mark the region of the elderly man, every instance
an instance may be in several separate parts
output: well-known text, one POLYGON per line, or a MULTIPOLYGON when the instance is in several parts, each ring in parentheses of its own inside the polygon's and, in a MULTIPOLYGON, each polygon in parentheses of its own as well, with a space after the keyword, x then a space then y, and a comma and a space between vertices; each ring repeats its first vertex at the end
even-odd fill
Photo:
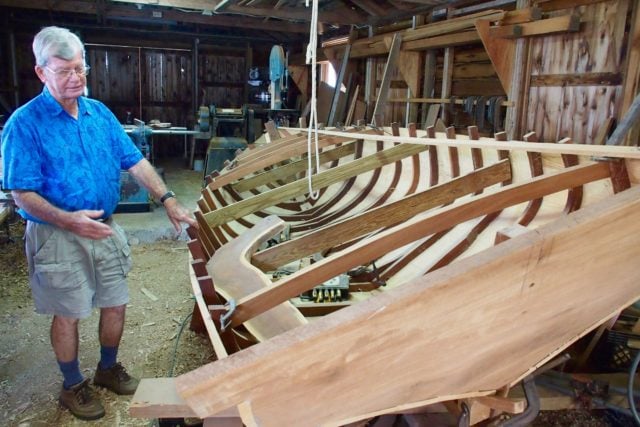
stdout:
POLYGON ((85 51, 81 40, 67 29, 47 26, 34 37, 35 72, 44 85, 42 93, 14 112, 7 122, 2 135, 2 156, 4 163, 4 186, 10 189, 23 217, 27 220, 25 243, 33 301, 37 312, 52 316, 51 343, 64 379, 59 402, 80 419, 97 419, 105 414, 104 408, 81 373, 78 360, 78 321, 91 315, 94 306, 100 309, 99 332, 100 358, 92 383, 120 394, 133 394, 138 383, 116 359, 123 330, 128 293, 126 276, 131 266, 130 251, 124 232, 111 217, 118 203, 120 170, 125 169, 143 186, 164 205, 169 219, 179 234, 182 222, 196 226, 196 222, 177 201, 173 192, 169 191, 148 161, 144 159, 111 112, 100 102, 84 97, 88 67, 85 62, 85 51))

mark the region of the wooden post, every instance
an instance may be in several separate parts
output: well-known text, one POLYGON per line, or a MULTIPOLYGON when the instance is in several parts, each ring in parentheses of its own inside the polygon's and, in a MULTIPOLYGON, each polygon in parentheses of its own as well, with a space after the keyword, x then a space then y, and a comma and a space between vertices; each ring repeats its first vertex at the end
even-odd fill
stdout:
POLYGON ((337 78, 329 114, 327 122, 327 126, 330 127, 334 126, 334 122, 336 118, 336 113, 337 111, 341 93, 341 88, 348 62, 351 48, 351 44, 346 44, 344 52, 340 69, 337 78))
POLYGON ((376 123, 376 115, 381 114, 387 102, 388 95, 391 79, 391 70, 396 64, 402 41, 402 37, 399 33, 395 33, 392 40, 387 61, 384 72, 383 78, 379 89, 373 114, 372 122, 374 126, 383 126, 383 123, 376 123))

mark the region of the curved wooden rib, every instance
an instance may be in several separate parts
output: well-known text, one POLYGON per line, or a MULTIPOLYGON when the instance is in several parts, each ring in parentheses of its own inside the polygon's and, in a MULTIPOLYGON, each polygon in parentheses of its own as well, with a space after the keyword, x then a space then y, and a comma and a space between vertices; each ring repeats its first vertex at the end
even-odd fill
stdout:
MULTIPOLYGON (((234 299, 238 300, 246 296, 250 293, 259 291, 271 285, 270 280, 263 275, 261 271, 251 265, 248 261, 260 244, 264 242, 274 235, 282 231, 284 227, 284 221, 275 216, 271 216, 264 219, 249 230, 219 249, 211 258, 207 264, 207 269, 215 284, 217 291, 223 295, 226 300, 234 299)), ((306 324, 306 320, 294 306, 288 302, 283 303, 243 324, 259 340, 268 339, 295 327, 306 324)))

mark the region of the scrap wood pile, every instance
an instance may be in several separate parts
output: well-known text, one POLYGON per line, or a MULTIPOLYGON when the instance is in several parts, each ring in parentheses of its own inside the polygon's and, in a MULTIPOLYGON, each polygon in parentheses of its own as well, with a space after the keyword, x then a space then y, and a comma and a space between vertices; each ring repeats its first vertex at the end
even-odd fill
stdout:
POLYGON ((145 417, 196 416, 207 419, 230 418, 249 425, 344 425, 382 415, 426 411, 439 401, 458 417, 473 424, 506 411, 528 418, 536 405, 508 397, 509 389, 534 373, 576 341, 640 297, 634 270, 640 250, 634 237, 640 229, 639 188, 635 179, 640 152, 630 147, 585 146, 566 140, 559 144, 537 143, 532 133, 522 142, 505 140, 504 134, 480 139, 472 126, 468 136, 410 128, 322 130, 319 140, 321 168, 308 179, 307 136, 303 129, 280 129, 268 143, 244 151, 223 170, 209 177, 196 213, 200 230, 190 230, 194 293, 197 299, 192 327, 207 330, 218 360, 174 379, 144 379, 132 403, 132 414, 145 417), (160 390, 175 401, 158 403, 150 396, 160 390))

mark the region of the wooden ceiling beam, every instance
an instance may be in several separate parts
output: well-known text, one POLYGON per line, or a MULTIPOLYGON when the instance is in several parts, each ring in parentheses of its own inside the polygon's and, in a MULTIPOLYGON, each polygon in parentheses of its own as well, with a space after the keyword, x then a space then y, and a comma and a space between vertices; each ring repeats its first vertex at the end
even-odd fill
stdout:
MULTIPOLYGON (((301 21, 306 22, 310 22, 311 18, 311 8, 280 8, 282 9, 266 8, 246 7, 235 5, 230 5, 224 9, 224 11, 234 13, 259 17, 280 18, 278 19, 301 21)), ((346 25, 350 25, 358 23, 361 17, 346 9, 341 9, 339 13, 335 12, 327 12, 319 11, 318 16, 319 22, 346 25)))
POLYGON ((154 18, 159 23, 170 21, 223 27, 255 29, 273 32, 275 30, 279 32, 308 33, 308 29, 306 25, 289 22, 282 22, 275 26, 271 23, 264 22, 260 19, 245 17, 238 17, 231 19, 218 15, 211 16, 200 14, 183 12, 175 9, 162 9, 162 18, 155 18, 152 13, 155 9, 148 7, 140 9, 122 5, 111 4, 99 10, 95 1, 73 0, 65 0, 56 2, 54 8, 49 0, 24 0, 20 1, 10 0, 0 0, 0 6, 39 10, 43 10, 96 15, 100 15, 108 19, 129 18, 149 20, 154 18))
POLYGON ((113 2, 117 2, 153 6, 159 6, 190 9, 199 10, 208 10, 213 11, 220 1, 216 0, 112 0, 113 2))
POLYGON ((371 0, 351 0, 352 3, 360 8, 370 15, 375 16, 384 16, 389 11, 383 8, 377 3, 371 0))

